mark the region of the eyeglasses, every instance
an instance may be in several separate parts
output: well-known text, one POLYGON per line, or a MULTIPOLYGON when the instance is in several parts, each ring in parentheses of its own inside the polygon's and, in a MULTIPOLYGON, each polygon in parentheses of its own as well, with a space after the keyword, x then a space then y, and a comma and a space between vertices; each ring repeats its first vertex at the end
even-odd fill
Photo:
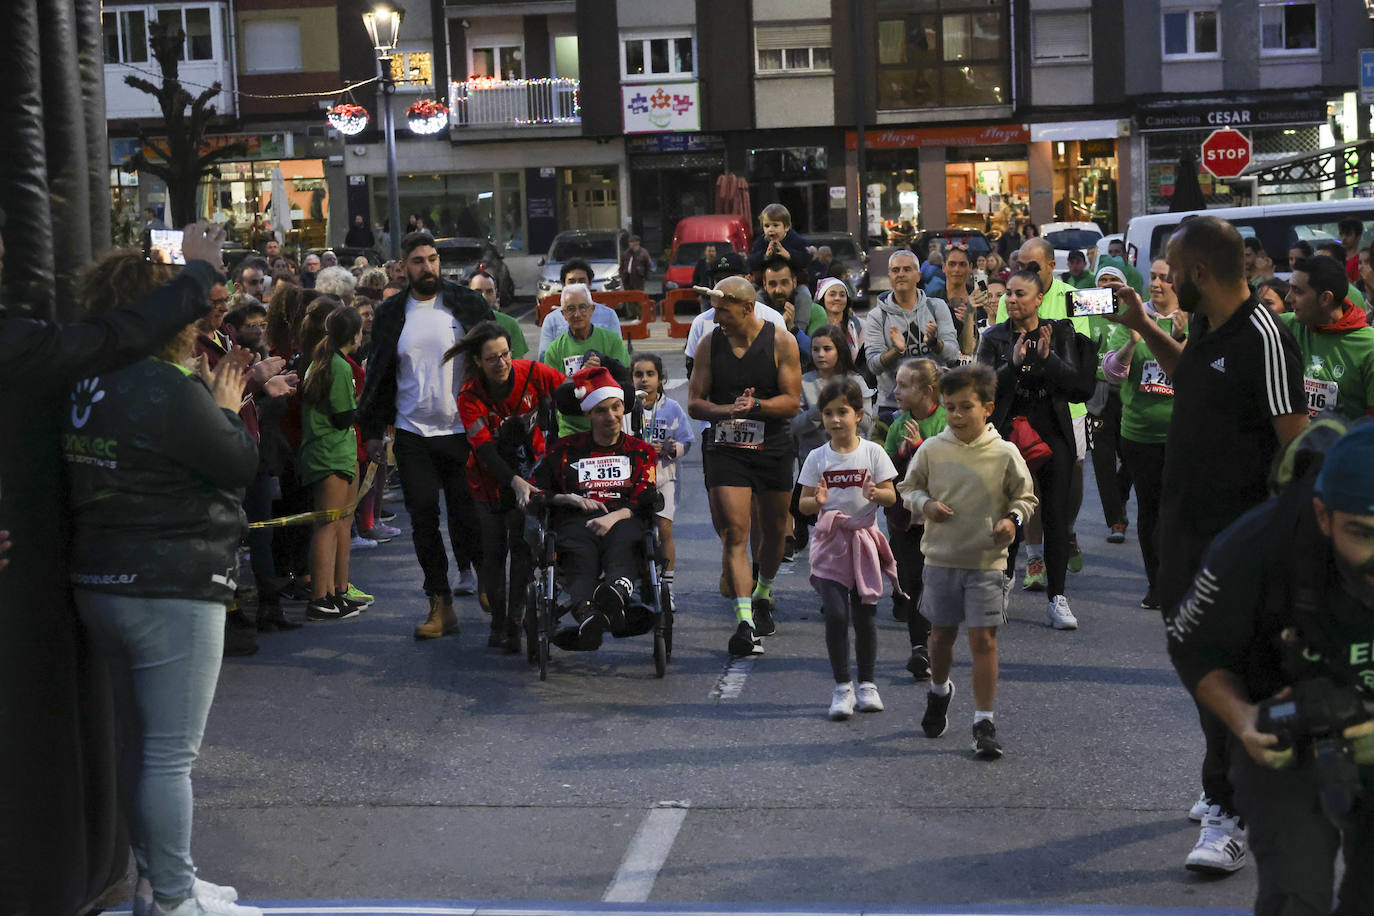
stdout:
POLYGON ((590 313, 595 308, 590 304, 567 304, 561 307, 565 313, 572 314, 590 313))
POLYGON ((487 365, 499 365, 508 362, 512 360, 511 352, 509 350, 505 352, 482 358, 481 362, 487 365))

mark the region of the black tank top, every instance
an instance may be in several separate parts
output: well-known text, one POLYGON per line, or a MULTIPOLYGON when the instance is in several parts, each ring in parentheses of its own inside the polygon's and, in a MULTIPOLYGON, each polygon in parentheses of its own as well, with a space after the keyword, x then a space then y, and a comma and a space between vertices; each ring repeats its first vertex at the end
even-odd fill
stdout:
MULTIPOLYGON (((765 320, 761 329, 742 357, 735 356, 726 333, 719 326, 713 331, 711 339, 711 382, 708 399, 715 404, 732 404, 746 389, 753 388, 755 397, 763 401, 781 394, 775 352, 775 325, 765 320)), ((764 426, 763 450, 770 453, 782 453, 793 448, 788 422, 782 418, 773 417, 757 418, 762 419, 764 426)), ((716 423, 707 433, 709 443, 715 445, 716 423)))

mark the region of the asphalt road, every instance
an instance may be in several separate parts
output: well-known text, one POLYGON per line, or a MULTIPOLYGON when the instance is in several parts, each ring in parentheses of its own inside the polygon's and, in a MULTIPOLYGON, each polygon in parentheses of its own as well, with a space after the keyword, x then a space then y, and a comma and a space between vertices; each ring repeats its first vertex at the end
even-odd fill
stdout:
MULTIPOLYGON (((1133 528, 1125 545, 1109 545, 1091 481, 1079 528, 1087 565, 1068 585, 1080 630, 1060 633, 1043 627, 1044 596, 1017 591, 1000 642, 1002 665, 996 724, 1007 756, 992 763, 973 760, 968 744, 973 709, 967 648, 959 645, 949 734, 927 741, 919 728, 926 692, 905 673, 906 633, 881 602, 878 681, 887 710, 835 724, 826 717, 831 687, 818 608, 803 557, 777 579, 779 629, 763 656, 727 671, 731 610, 716 592, 720 552, 707 515, 696 448, 682 471, 675 651, 667 678, 654 678, 649 637, 609 641, 598 653, 555 654, 549 680, 541 683, 523 659, 485 648, 485 619, 474 599, 457 599, 462 635, 418 644, 410 631, 425 615, 420 576, 407 536, 354 557, 354 581, 378 596, 374 607, 357 619, 262 638, 258 656, 226 662, 196 772, 195 858, 205 879, 235 884, 245 897, 261 900, 547 901, 595 911, 636 904, 690 904, 710 911, 910 912, 1146 912, 1155 908, 1242 912, 1254 900, 1254 866, 1223 880, 1200 878, 1181 866, 1198 833, 1184 813, 1197 794, 1201 744, 1193 707, 1168 664, 1158 614, 1137 607, 1145 587, 1133 528)), ((670 378, 681 378, 681 358, 669 357, 670 378)), ((349 912, 342 903, 312 912, 349 912)), ((555 912, 548 902, 523 911, 555 912)))

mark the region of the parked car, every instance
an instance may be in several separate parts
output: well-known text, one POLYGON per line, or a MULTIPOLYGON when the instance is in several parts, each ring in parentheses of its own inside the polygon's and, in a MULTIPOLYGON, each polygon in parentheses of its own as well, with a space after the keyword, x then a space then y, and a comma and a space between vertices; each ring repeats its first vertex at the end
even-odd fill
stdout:
POLYGON ((508 309, 514 300, 514 284, 511 275, 495 245, 489 240, 465 237, 448 237, 435 239, 435 245, 440 257, 440 273, 443 278, 465 286, 477 270, 483 270, 492 275, 496 285, 499 306, 503 310, 508 309))
POLYGON ((911 249, 924 265, 933 246, 942 253, 951 243, 961 243, 968 247, 971 259, 975 260, 980 255, 988 255, 992 250, 992 246, 982 231, 970 229, 949 228, 940 230, 927 230, 920 233, 912 243, 911 249))
POLYGON ((1073 250, 1082 250, 1086 256, 1089 265, 1096 265, 1096 256, 1094 250, 1102 244, 1102 249, 1105 253, 1105 243, 1101 243, 1104 234, 1096 222, 1080 221, 1044 223, 1040 228, 1041 234, 1054 248, 1055 268, 1061 271, 1067 268, 1068 253, 1073 250))
MULTIPOLYGON (((818 249, 823 246, 830 248, 833 261, 841 264, 848 269, 850 283, 854 288, 857 299, 862 300, 866 296, 869 286, 869 255, 859 244, 853 234, 848 232, 813 232, 804 234, 811 246, 818 249)), ((812 275, 811 279, 813 287, 818 279, 812 275)))
POLYGON ((620 288, 619 256, 628 246, 628 232, 623 230, 567 230, 556 235, 546 256, 540 258, 538 264, 542 268, 537 284, 537 297, 541 297, 562 291, 560 276, 562 264, 574 257, 588 261, 593 273, 591 286, 594 291, 604 289, 612 290, 620 288))
POLYGON ((668 268, 665 274, 664 289, 669 290, 690 286, 694 269, 708 245, 715 245, 718 256, 729 250, 737 251, 747 256, 751 242, 750 224, 743 218, 735 215, 706 215, 681 218, 675 227, 668 268))

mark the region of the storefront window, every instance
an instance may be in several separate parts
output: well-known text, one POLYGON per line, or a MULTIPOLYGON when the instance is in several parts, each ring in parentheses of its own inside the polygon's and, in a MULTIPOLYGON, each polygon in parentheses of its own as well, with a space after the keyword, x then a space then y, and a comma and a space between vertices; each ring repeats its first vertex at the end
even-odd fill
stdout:
MULTIPOLYGON (((489 238, 500 247, 524 246, 524 197, 520 172, 490 172, 401 176, 399 183, 401 220, 406 223, 411 215, 418 215, 436 238, 450 237, 489 238)), ((384 214, 389 212, 385 180, 373 180, 373 213, 384 214)))
POLYGON ((1006 9, 971 9, 970 0, 878 0, 878 109, 895 110, 1006 104, 1009 84, 1006 9))
POLYGON ((257 249, 270 233, 272 173, 276 166, 281 168, 290 205, 292 229, 287 238, 287 246, 299 246, 303 249, 326 247, 328 237, 328 193, 321 159, 276 161, 228 162, 219 164, 220 176, 201 185, 200 213, 203 217, 224 225, 227 238, 257 249))
POLYGON ((1055 221, 1093 221, 1108 235, 1117 229, 1116 142, 1109 139, 1098 140, 1057 142, 1053 144, 1054 177, 1053 181, 1055 221))
POLYGON ((961 228, 993 233, 1016 232, 1029 217, 1028 161, 1024 159, 1001 158, 1014 149, 1020 154, 1025 148, 991 147, 981 156, 972 155, 978 150, 949 149, 945 175, 946 225, 951 228, 961 228))

